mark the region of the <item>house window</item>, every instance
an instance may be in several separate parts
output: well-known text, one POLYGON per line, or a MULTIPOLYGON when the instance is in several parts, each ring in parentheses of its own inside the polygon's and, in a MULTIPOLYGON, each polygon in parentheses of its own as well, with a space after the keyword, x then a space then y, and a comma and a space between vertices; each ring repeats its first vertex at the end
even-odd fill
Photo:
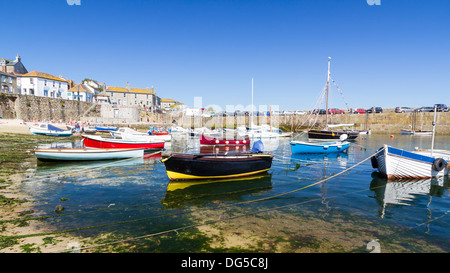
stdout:
POLYGON ((33 84, 33 78, 30 78, 30 84, 33 84))
POLYGON ((30 95, 34 95, 34 89, 31 88, 29 89, 30 95))
POLYGON ((137 94, 135 94, 135 98, 137 98, 137 94))
POLYGON ((44 96, 46 96, 47 98, 48 94, 48 90, 44 90, 44 96))
POLYGON ((126 96, 126 93, 123 94, 125 99, 126 96))
POLYGON ((47 80, 44 80, 44 85, 47 86, 47 80))

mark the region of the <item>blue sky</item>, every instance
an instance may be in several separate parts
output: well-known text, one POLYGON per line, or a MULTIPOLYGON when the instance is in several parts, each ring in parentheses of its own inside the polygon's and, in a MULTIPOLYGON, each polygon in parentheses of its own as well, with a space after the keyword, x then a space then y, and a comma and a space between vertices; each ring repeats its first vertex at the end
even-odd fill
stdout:
MULTIPOLYGON (((381 0, 381 5, 368 5, 367 0, 319 0, 273 1, 255 0, 223 1, 165 0, 151 1, 81 0, 81 5, 68 5, 66 0, 1 0, 2 14, 2 41, 0 45, 0 57, 13 59, 18 52, 27 69, 61 75, 78 83, 85 78, 92 78, 112 86, 125 86, 128 81, 132 87, 154 87, 159 96, 178 100, 192 106, 195 96, 202 96, 203 105, 249 105, 251 101, 251 78, 254 78, 254 104, 259 105, 279 105, 280 110, 311 109, 326 83, 327 57, 332 56, 331 71, 350 107, 432 106, 435 102, 450 104, 450 0, 381 0)), ((330 107, 346 108, 344 102, 335 88, 331 88, 330 107)))

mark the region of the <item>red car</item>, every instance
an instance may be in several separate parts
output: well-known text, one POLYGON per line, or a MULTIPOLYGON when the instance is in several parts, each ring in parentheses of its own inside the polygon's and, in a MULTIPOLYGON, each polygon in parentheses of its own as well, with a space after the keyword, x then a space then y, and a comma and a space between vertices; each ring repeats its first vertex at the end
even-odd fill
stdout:
POLYGON ((364 114, 365 113, 365 109, 361 108, 357 108, 354 112, 354 114, 364 114))
POLYGON ((332 108, 328 110, 329 112, 329 114, 344 114, 344 111, 337 108, 332 108))

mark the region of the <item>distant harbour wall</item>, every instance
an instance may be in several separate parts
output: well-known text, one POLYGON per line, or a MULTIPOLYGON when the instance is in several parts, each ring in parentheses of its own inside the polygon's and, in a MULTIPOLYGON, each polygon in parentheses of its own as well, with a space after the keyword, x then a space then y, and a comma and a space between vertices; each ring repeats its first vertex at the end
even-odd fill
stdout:
MULTIPOLYGON (((363 130, 370 129, 372 133, 378 134, 400 134, 400 129, 406 129, 425 130, 432 130, 432 124, 435 113, 429 112, 407 113, 396 113, 392 111, 387 111, 383 113, 359 114, 348 114, 328 115, 328 124, 354 124, 353 129, 358 130, 363 130)), ((223 117, 219 116, 215 117, 183 116, 175 114, 163 115, 162 122, 170 124, 175 121, 178 126, 189 128, 203 127, 212 128, 226 127, 231 128, 237 127, 242 125, 249 126, 251 117, 247 116, 229 116, 223 117)), ((295 131, 301 131, 307 128, 324 128, 326 119, 325 115, 306 115, 268 116, 253 116, 253 123, 257 125, 266 124, 275 127, 281 127, 285 130, 290 131, 292 127, 295 131)), ((436 118, 436 134, 441 135, 450 135, 450 112, 438 112, 436 118)))

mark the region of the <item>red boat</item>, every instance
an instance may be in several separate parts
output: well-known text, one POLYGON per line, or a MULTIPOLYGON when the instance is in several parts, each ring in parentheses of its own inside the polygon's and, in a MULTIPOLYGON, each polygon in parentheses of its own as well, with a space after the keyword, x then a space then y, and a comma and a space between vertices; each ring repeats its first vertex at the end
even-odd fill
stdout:
POLYGON ((151 135, 167 135, 170 133, 166 131, 158 132, 157 132, 153 130, 153 132, 151 132, 151 135))
POLYGON ((202 134, 201 136, 200 134, 200 145, 207 145, 226 146, 246 145, 250 145, 250 138, 242 139, 218 139, 210 137, 206 137, 202 134))
POLYGON ((100 136, 94 136, 82 135, 83 141, 85 147, 94 148, 143 148, 147 150, 163 149, 165 142, 163 141, 159 142, 151 141, 143 141, 139 140, 135 141, 119 139, 104 138, 100 136))

